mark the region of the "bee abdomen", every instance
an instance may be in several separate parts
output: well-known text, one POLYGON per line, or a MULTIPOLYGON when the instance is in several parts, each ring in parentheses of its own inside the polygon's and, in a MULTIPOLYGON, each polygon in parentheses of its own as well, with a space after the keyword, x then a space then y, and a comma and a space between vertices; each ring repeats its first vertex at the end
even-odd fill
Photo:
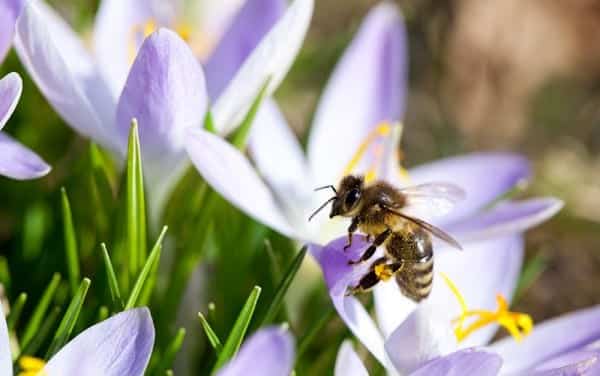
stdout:
POLYGON ((433 275, 433 255, 429 254, 416 261, 406 261, 401 271, 400 271, 395 275, 397 283, 404 295, 417 302, 418 302, 428 297, 432 289, 433 275))

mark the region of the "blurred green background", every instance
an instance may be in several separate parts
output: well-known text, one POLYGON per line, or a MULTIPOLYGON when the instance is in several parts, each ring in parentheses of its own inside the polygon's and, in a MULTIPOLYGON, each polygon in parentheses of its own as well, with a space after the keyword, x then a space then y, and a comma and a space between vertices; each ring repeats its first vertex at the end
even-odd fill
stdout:
MULTIPOLYGON (((525 154, 533 163, 536 178, 521 195, 554 195, 566 201, 565 207, 555 218, 528 233, 524 283, 518 293, 515 310, 528 312, 538 321, 600 302, 600 235, 600 46, 593 38, 600 33, 600 6, 593 0, 552 1, 520 0, 487 1, 473 0, 409 0, 397 2, 404 12, 410 44, 410 78, 403 150, 408 166, 450 155, 480 150, 510 150, 525 154)), ((27 291, 35 302, 55 270, 66 274, 59 189, 62 185, 68 189, 82 257, 82 275, 93 278, 87 318, 94 317, 102 296, 106 296, 104 276, 100 263, 99 242, 109 240, 115 217, 95 215, 98 203, 90 198, 88 153, 89 143, 73 133, 51 109, 21 67, 13 51, 0 68, 1 75, 15 70, 24 76, 23 98, 4 130, 32 148, 54 167, 50 176, 33 182, 16 182, 0 177, 0 279, 11 302, 21 291, 27 291)), ((208 302, 214 302, 216 307, 212 323, 219 333, 226 333, 253 285, 260 284, 264 289, 261 299, 268 302, 278 281, 277 269, 288 265, 294 254, 293 245, 230 208, 215 219, 215 228, 219 228, 219 221, 227 221, 227 234, 217 241, 218 257, 208 251, 191 292, 193 304, 185 310, 193 319, 198 309, 207 312, 208 302), (266 247, 264 237, 272 244, 266 247)), ((370 7, 377 2, 364 0, 318 0, 310 31, 300 56, 276 96, 298 136, 303 138, 320 94, 332 68, 370 7)), ((301 358, 298 374, 328 374, 339 344, 347 333, 340 320, 334 317, 320 280, 308 288, 295 281, 288 306, 291 325, 299 338, 323 318, 327 334, 309 344, 301 358)), ((53 0, 52 4, 83 34, 89 34, 98 1, 53 0)), ((177 234, 193 232, 175 213, 200 179, 191 172, 180 188, 165 222, 171 227, 164 254, 177 247, 177 234)), ((206 369, 214 359, 197 322, 188 333, 185 350, 197 349, 199 355, 186 360, 206 369)), ((176 323, 163 323, 166 335, 172 335, 176 323)))

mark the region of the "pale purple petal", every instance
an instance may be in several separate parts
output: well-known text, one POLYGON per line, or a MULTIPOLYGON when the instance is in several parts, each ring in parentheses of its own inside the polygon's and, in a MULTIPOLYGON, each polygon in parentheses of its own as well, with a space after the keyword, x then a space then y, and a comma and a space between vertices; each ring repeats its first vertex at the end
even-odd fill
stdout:
POLYGON ((462 221, 446 226, 444 229, 453 234, 459 241, 463 242, 513 234, 523 232, 530 228, 534 227, 555 215, 563 206, 563 201, 553 198, 536 198, 527 200, 503 202, 486 211, 478 213, 462 221))
POLYGON ((286 0, 247 0, 233 20, 205 65, 205 69, 207 73, 207 84, 210 98, 216 99, 234 76, 242 64, 283 13, 286 6, 286 0))
POLYGON ((0 132, 0 174, 7 177, 18 180, 26 180, 38 178, 47 175, 51 169, 49 165, 41 159, 38 155, 9 136, 6 133, 0 132))
POLYGON ((346 340, 341 345, 337 355, 334 372, 334 376, 369 376, 368 372, 360 359, 354 350, 350 341, 346 340))
POLYGON ((496 354, 480 349, 465 349, 431 361, 414 372, 409 376, 461 376, 466 375, 489 376, 494 376, 498 374, 502 364, 502 359, 496 354))
POLYGON ((2 129, 14 111, 16 107, 22 92, 22 81, 19 75, 13 72, 6 75, 0 81, 0 130, 2 129))
POLYGON ((150 311, 146 308, 137 308, 122 312, 85 330, 66 345, 55 355, 51 358, 44 369, 48 375, 75 375, 134 376, 143 375, 149 360, 153 348, 155 333, 150 311))
POLYGON ((360 302, 353 296, 345 296, 348 286, 354 286, 367 269, 369 264, 350 266, 347 261, 358 259, 368 245, 365 241, 363 236, 354 236, 352 246, 344 252, 343 248, 347 240, 345 236, 331 242, 324 247, 314 244, 310 245, 310 251, 320 264, 333 304, 339 315, 351 331, 375 357, 384 366, 391 367, 385 355, 384 340, 376 325, 360 302))
POLYGON ((527 371, 527 375, 536 376, 592 376, 600 374, 600 352, 597 350, 578 350, 557 357, 549 360, 527 371))
POLYGON ((0 304, 0 369, 0 374, 5 375, 12 375, 12 361, 10 341, 7 325, 6 319, 3 311, 2 304, 0 304))
POLYGON ((153 1, 139 0, 102 0, 96 18, 94 28, 94 42, 95 56, 99 64, 100 69, 106 78, 108 84, 115 97, 119 95, 125 83, 130 67, 136 56, 143 37, 143 27, 146 22, 163 20, 160 14, 156 14, 152 6, 153 1))
POLYGON ((493 153, 477 153, 444 159, 413 168, 409 172, 412 184, 418 184, 436 181, 445 181, 452 182, 466 191, 466 199, 455 207, 448 215, 443 218, 443 222, 448 224, 465 218, 481 209, 520 183, 529 180, 531 173, 529 163, 524 157, 515 154, 493 153))
POLYGON ((15 28, 16 20, 21 10, 23 2, 22 0, 0 0, 0 62, 2 62, 12 44, 15 28))
POLYGON ((293 368, 294 354, 295 353, 293 339, 288 332, 280 328, 271 327, 271 328, 262 329, 256 333, 245 342, 238 353, 223 369, 218 372, 217 376, 280 376, 289 375, 293 368))
POLYGON ((194 129, 188 132, 186 144, 187 151, 193 163, 199 172, 212 188, 234 205, 258 221, 287 236, 296 237, 296 232, 288 223, 281 212, 279 205, 268 188, 256 173, 245 156, 235 148, 219 137, 200 129, 194 129))
POLYGON ((600 340, 600 305, 592 308, 577 311, 542 323, 535 326, 532 332, 519 343, 509 338, 501 340, 491 346, 492 350, 500 355, 505 361, 503 372, 512 373, 521 372, 549 359, 583 348, 587 345, 600 340))
POLYGON ((318 107, 308 143, 308 153, 311 166, 319 184, 330 184, 336 182, 341 176, 345 167, 369 132, 381 121, 396 122, 400 121, 404 110, 407 68, 406 53, 406 37, 403 22, 398 9, 390 2, 384 2, 371 11, 361 26, 359 31, 336 67, 328 83, 318 107))
POLYGON ((186 128, 200 128, 204 119, 207 106, 207 98, 203 73, 200 66, 186 43, 171 30, 161 29, 148 37, 143 44, 132 67, 119 101, 117 113, 117 122, 122 150, 126 148, 132 118, 138 119, 140 141, 145 175, 154 196, 152 202, 160 202, 171 189, 186 166, 187 156, 185 150, 186 128))
POLYGON ((108 148, 118 151, 112 132, 114 121, 115 101, 77 35, 44 3, 32 0, 27 2, 17 22, 15 42, 15 47, 22 62, 41 91, 54 108, 75 130, 108 148))
POLYGON ((268 81, 265 94, 268 98, 280 84, 291 66, 302 44, 311 19, 314 4, 314 0, 294 0, 285 13, 274 26, 265 36, 244 62, 233 78, 216 101, 213 109, 213 113, 215 126, 219 133, 224 135, 228 134, 238 126, 246 115, 261 90, 268 81))

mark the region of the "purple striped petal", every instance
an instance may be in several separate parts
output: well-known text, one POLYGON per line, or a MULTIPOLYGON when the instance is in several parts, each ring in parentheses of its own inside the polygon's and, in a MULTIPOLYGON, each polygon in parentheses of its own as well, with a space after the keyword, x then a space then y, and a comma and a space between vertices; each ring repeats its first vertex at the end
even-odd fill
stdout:
POLYGON ((215 127, 220 134, 228 134, 240 124, 263 87, 268 82, 264 96, 269 97, 280 84, 291 66, 302 44, 311 19, 314 4, 314 0, 294 0, 285 13, 274 26, 265 36, 244 62, 230 82, 216 101, 212 109, 215 127))
POLYGON ((287 236, 297 237, 297 233, 288 223, 282 213, 279 205, 269 189, 259 177, 243 154, 219 137, 200 129, 192 129, 188 134, 186 145, 187 151, 195 167, 212 188, 234 205, 258 221, 287 236))
POLYGON ((152 200, 160 203, 183 172, 187 164, 187 156, 185 150, 186 129, 192 127, 199 128, 205 116, 207 101, 203 72, 195 57, 185 42, 171 30, 160 29, 147 38, 142 46, 132 67, 119 101, 117 113, 117 120, 122 148, 125 149, 132 119, 138 119, 140 141, 145 173, 154 196, 152 200))
POLYGON ((580 350, 565 354, 547 361, 537 366, 533 369, 527 371, 527 375, 538 376, 592 376, 600 374, 600 352, 597 350, 580 350))
POLYGON ((600 340, 600 306, 578 311, 547 321, 535 326, 531 334, 518 344, 511 338, 504 339, 492 345, 491 349, 499 354, 505 361, 503 372, 512 373, 522 372, 540 363, 580 349, 584 349, 585 346, 594 342, 600 340))
POLYGON ((354 350, 350 341, 347 340, 342 343, 338 352, 335 365, 334 376, 369 376, 368 372, 360 359, 354 350))
POLYGON ((23 64, 45 97, 66 122, 78 132, 114 151, 119 150, 113 133, 115 106, 115 100, 78 37, 56 13, 44 3, 32 0, 27 2, 17 22, 15 42, 15 48, 23 64))
POLYGON ((7 177, 18 180, 24 180, 35 179, 47 175, 51 169, 49 165, 45 162, 35 153, 4 133, 0 132, 0 174, 7 177))
POLYGON ((431 361, 414 372, 409 376, 461 376, 465 375, 492 376, 497 376, 502 364, 502 359, 496 354, 480 349, 465 349, 431 361))
POLYGON ((122 312, 85 330, 66 345, 54 356, 50 360, 44 369, 48 375, 76 375, 134 376, 143 375, 149 360, 153 348, 155 332, 150 312, 147 308, 137 308, 122 312))
POLYGON ((2 62, 11 46, 13 40, 16 20, 20 12, 23 5, 23 0, 0 0, 0 62, 2 62))
POLYGON ((237 376, 241 375, 250 376, 278 376, 289 375, 292 370, 294 358, 294 346, 293 339, 288 332, 279 328, 270 328, 262 329, 256 333, 244 343, 239 352, 218 374, 218 376, 237 376))
POLYGON ((348 265, 348 260, 357 260, 368 245, 365 241, 363 236, 354 236, 352 246, 344 252, 343 248, 347 240, 345 236, 337 239, 322 247, 315 244, 310 244, 310 251, 320 264, 329 293, 335 308, 339 315, 351 331, 375 357, 383 365, 391 367, 386 357, 383 337, 369 314, 358 300, 352 296, 345 296, 348 287, 355 285, 368 268, 367 264, 355 266, 348 265))
POLYGON ((22 81, 19 75, 13 72, 8 74, 0 80, 0 131, 12 115, 16 107, 22 92, 22 81))
POLYGON ((465 220, 450 225, 444 228, 462 242, 487 239, 494 237, 503 236, 523 232, 547 220, 556 214, 563 206, 563 201, 553 198, 536 198, 528 200, 503 202, 484 212, 478 213, 465 220))
MULTIPOLYGON (((151 21, 164 23, 166 17, 154 11, 151 1, 141 0, 102 0, 96 17, 94 28, 94 40, 95 56, 111 90, 116 98, 119 95, 124 85, 131 65, 135 58, 140 47, 144 23, 151 21)), ((155 7, 159 10, 165 7, 155 7)))
POLYGON ((406 38, 403 22, 398 9, 390 2, 385 2, 373 8, 362 24, 357 34, 336 67, 324 91, 316 113, 308 144, 308 153, 311 166, 319 184, 328 184, 336 182, 342 175, 344 168, 367 135, 381 121, 396 122, 401 120, 404 108, 407 75, 406 38))
POLYGON ((443 218, 443 222, 449 224, 465 218, 475 213, 497 198, 511 189, 518 183, 528 180, 531 174, 529 163, 524 157, 514 154, 490 153, 478 153, 448 158, 414 168, 410 170, 411 184, 428 183, 434 181, 445 181, 452 182, 466 191, 466 199, 458 205, 448 215, 443 218))
POLYGON ((2 304, 0 304, 0 347, 3 351, 0 351, 0 374, 5 375, 12 375, 12 358, 10 350, 10 342, 6 319, 3 311, 2 304))
POLYGON ((242 64, 284 12, 286 4, 286 0, 247 0, 234 19, 205 65, 205 69, 207 73, 207 85, 210 98, 216 99, 234 76, 242 64))

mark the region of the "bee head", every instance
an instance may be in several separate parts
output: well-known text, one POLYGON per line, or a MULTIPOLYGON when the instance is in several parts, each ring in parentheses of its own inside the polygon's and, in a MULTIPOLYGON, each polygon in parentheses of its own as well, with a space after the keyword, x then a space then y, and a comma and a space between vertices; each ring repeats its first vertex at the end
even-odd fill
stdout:
POLYGON ((364 187, 364 180, 362 176, 348 175, 341 180, 337 191, 336 198, 333 202, 330 214, 330 219, 338 215, 349 217, 354 216, 360 205, 362 194, 364 187))

